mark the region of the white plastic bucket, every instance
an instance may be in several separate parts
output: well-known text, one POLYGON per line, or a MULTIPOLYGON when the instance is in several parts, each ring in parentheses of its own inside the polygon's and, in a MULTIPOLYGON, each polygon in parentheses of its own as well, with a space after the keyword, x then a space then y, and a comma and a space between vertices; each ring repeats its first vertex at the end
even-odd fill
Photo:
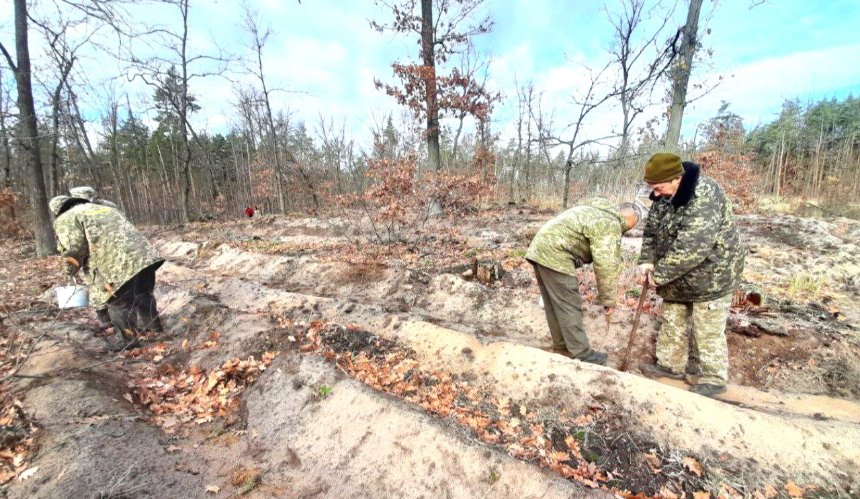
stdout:
POLYGON ((83 307, 88 305, 89 301, 87 285, 71 285, 69 286, 60 286, 55 288, 55 291, 59 308, 63 309, 68 308, 83 307))

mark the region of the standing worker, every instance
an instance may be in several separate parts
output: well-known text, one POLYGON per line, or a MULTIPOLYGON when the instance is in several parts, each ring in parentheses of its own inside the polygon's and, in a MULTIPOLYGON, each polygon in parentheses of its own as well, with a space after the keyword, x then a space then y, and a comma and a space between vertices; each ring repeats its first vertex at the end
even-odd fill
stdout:
POLYGON ((624 203, 620 208, 605 198, 593 198, 582 205, 566 210, 549 221, 541 227, 529 245, 525 258, 533 264, 544 305, 544 309, 553 344, 551 350, 585 362, 604 365, 608 354, 592 350, 583 326, 579 289, 576 268, 593 262, 600 302, 604 307, 604 313, 609 317, 616 306, 617 292, 617 278, 621 260, 621 233, 634 227, 641 217, 639 208, 631 203, 624 203))
POLYGON ((710 397, 725 392, 728 375, 728 352, 725 329, 733 292, 739 284, 744 264, 744 253, 735 224, 730 200, 716 181, 700 173, 699 166, 691 162, 682 162, 679 156, 669 153, 658 153, 651 157, 645 168, 644 179, 653 190, 651 197, 653 204, 646 219, 639 268, 649 275, 663 301, 663 322, 657 340, 656 350, 657 364, 640 366, 642 373, 650 377, 684 378, 688 356, 688 329, 691 324, 703 373, 691 392, 710 397))
POLYGON ((113 351, 129 348, 135 344, 134 333, 146 331, 163 332, 154 295, 155 273, 164 261, 148 241, 117 209, 103 205, 91 203, 88 199, 69 196, 58 196, 50 200, 49 207, 55 217, 54 226, 57 236, 59 253, 66 258, 66 269, 71 275, 82 269, 89 291, 90 301, 97 310, 106 306, 111 321, 117 330, 112 340, 108 340, 106 349, 113 351))

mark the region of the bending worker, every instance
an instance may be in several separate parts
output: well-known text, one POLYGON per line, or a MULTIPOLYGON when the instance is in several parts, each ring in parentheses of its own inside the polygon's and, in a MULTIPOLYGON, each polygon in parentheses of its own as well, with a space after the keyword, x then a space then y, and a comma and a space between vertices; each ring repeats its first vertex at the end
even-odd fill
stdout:
POLYGON ((603 305, 605 314, 610 315, 614 309, 617 297, 617 278, 621 261, 621 233, 634 227, 640 219, 640 209, 632 203, 626 203, 618 207, 607 199, 593 198, 582 205, 566 210, 549 221, 540 228, 529 246, 525 258, 533 264, 544 305, 544 309, 552 340, 552 351, 589 363, 605 364, 608 354, 592 350, 583 326, 577 268, 593 262, 597 285, 599 302, 603 305))
POLYGON ((56 232, 60 254, 66 258, 66 269, 71 275, 81 270, 88 286, 91 304, 98 310, 106 305, 110 319, 117 330, 112 340, 108 340, 107 350, 119 350, 130 348, 135 342, 133 334, 146 331, 162 332, 163 328, 158 314, 156 300, 154 296, 155 274, 164 261, 143 235, 116 208, 92 203, 88 199, 69 196, 58 196, 50 200, 49 207, 55 217, 54 228, 56 232))
MULTIPOLYGON (((69 189, 70 197, 77 198, 86 199, 92 203, 108 206, 113 208, 120 209, 117 205, 111 201, 99 197, 95 189, 89 186, 74 187, 69 189)), ((98 327, 100 331, 105 331, 112 326, 106 302, 99 307, 94 307, 98 318, 98 327)))
POLYGON ((725 329, 734 290, 738 287, 744 265, 744 253, 735 224, 730 200, 717 182, 701 173, 699 166, 691 162, 682 162, 679 156, 669 153, 657 153, 646 164, 644 179, 653 190, 651 197, 653 203, 645 223, 639 269, 651 275, 651 279, 663 301, 663 321, 657 340, 656 350, 657 364, 641 366, 642 373, 650 377, 684 378, 688 359, 688 329, 691 325, 703 373, 691 392, 710 397, 725 392, 728 375, 728 353, 725 329))

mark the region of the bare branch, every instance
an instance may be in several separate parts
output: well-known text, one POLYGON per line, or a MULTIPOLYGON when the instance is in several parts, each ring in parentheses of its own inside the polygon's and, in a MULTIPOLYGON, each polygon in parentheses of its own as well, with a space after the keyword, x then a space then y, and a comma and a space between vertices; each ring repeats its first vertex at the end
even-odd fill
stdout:
POLYGON ((1 41, 0 44, 0 50, 4 55, 10 68, 13 72, 17 72, 17 66, 13 60, 10 54, 2 43, 1 41))

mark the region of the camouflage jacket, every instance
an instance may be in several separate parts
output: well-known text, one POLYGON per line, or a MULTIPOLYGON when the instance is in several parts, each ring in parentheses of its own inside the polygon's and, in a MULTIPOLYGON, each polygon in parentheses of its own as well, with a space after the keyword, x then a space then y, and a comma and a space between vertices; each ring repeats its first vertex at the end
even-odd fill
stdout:
POLYGON ((699 302, 708 301, 724 296, 738 287, 744 264, 744 252, 733 217, 731 203, 720 186, 712 179, 699 173, 699 166, 685 161, 685 172, 678 190, 671 199, 658 197, 652 193, 653 203, 645 223, 640 263, 653 263, 655 267, 652 277, 657 287, 658 294, 665 300, 671 302, 699 302))
POLYGON ((55 219, 54 226, 58 242, 58 250, 64 256, 71 256, 79 262, 88 287, 91 305, 98 309, 104 306, 113 293, 139 272, 147 267, 164 261, 143 235, 116 209, 98 204, 84 203, 72 207, 55 219))
POLYGON ((592 198, 582 205, 571 208, 559 214, 541 227, 530 244, 525 257, 529 261, 568 275, 576 275, 576 268, 588 263, 593 263, 599 295, 599 301, 605 306, 612 306, 616 303, 617 285, 617 278, 621 260, 621 239, 623 220, 615 204, 604 198, 592 198))

